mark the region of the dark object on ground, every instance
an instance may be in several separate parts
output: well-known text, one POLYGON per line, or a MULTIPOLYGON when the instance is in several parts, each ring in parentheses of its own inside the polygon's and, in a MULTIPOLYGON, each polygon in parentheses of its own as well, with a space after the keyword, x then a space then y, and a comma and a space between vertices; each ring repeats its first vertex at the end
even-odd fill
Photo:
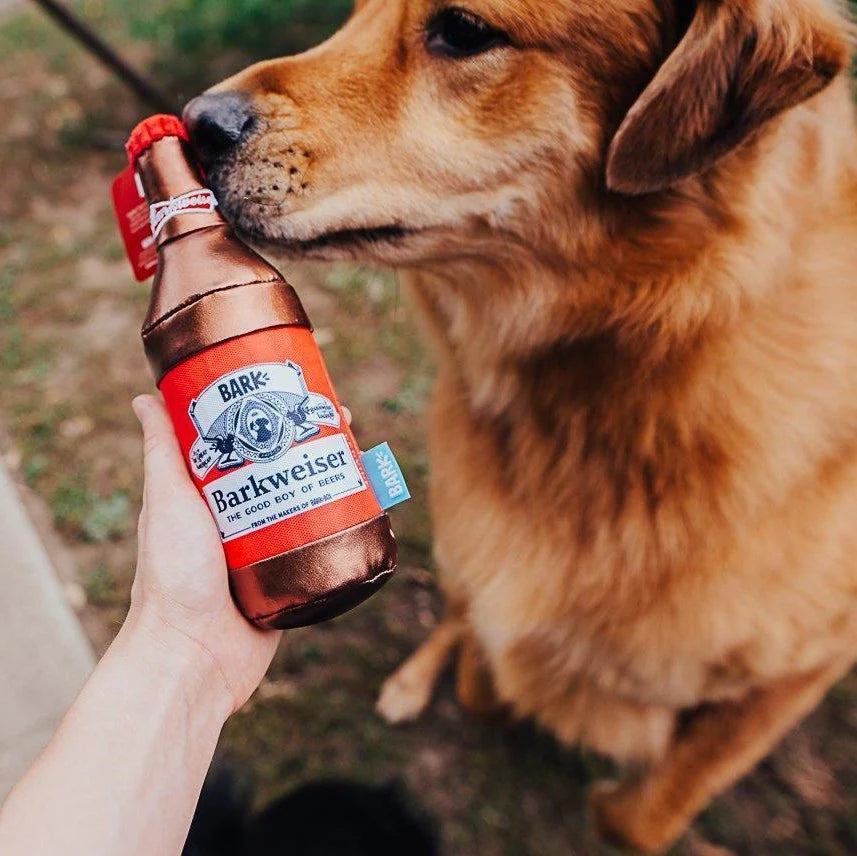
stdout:
POLYGON ((251 794, 227 767, 215 766, 206 781, 182 856, 342 856, 440 856, 438 837, 433 822, 414 809, 398 784, 389 784, 376 787, 342 781, 328 780, 310 783, 276 800, 255 817, 249 810, 251 794))
POLYGON ((241 856, 246 829, 250 823, 252 792, 251 786, 241 782, 228 766, 215 763, 210 770, 203 787, 182 856, 241 856))

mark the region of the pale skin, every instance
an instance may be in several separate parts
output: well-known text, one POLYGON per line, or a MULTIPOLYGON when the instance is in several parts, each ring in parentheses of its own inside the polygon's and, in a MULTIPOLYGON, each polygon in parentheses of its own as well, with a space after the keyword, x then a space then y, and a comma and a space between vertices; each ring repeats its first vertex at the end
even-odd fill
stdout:
POLYGON ((143 426, 145 449, 145 489, 139 524, 139 553, 130 609, 123 627, 62 722, 47 748, 15 787, 0 811, 0 853, 34 856, 62 853, 71 856, 125 856, 180 853, 224 721, 250 697, 269 667, 281 634, 256 630, 241 616, 230 597, 222 548, 211 515, 190 480, 163 404, 152 396, 140 396, 132 405, 143 426))

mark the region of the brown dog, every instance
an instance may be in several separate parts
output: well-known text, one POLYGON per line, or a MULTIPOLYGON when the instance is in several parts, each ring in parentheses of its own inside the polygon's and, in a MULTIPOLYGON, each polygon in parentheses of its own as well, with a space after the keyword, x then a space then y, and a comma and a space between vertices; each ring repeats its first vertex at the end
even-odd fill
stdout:
POLYGON ((501 702, 569 740, 639 765, 633 779, 595 790, 595 815, 606 836, 655 852, 669 845, 707 801, 758 762, 854 661, 857 628, 857 137, 849 90, 846 20, 830 0, 465 0, 468 11, 432 0, 363 0, 344 30, 303 56, 258 64, 190 105, 187 118, 225 211, 252 237, 286 252, 325 259, 353 258, 406 268, 436 349, 439 371, 432 416, 433 496, 437 560, 449 604, 448 618, 384 687, 378 708, 392 722, 419 715, 448 656, 459 646, 459 695, 473 709, 501 702))

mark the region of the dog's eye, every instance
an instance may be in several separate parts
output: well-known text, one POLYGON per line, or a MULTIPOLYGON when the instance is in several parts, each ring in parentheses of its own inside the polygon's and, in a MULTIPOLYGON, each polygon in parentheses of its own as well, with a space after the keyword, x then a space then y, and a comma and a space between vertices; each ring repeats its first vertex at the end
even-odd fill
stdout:
POLYGON ((438 12, 430 21, 427 30, 427 47, 433 54, 454 58, 462 58, 472 56, 509 43, 508 37, 501 31, 495 28, 479 17, 465 10, 455 7, 450 7, 438 12))

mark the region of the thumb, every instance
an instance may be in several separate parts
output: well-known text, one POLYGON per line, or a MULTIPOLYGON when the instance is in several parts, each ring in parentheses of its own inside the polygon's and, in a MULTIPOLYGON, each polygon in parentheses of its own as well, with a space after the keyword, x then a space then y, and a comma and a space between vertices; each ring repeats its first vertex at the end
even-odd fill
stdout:
POLYGON ((150 395, 143 395, 133 399, 132 408, 142 426, 144 437, 144 464, 145 490, 150 499, 165 494, 172 494, 179 488, 190 484, 189 477, 168 413, 160 400, 150 395))

